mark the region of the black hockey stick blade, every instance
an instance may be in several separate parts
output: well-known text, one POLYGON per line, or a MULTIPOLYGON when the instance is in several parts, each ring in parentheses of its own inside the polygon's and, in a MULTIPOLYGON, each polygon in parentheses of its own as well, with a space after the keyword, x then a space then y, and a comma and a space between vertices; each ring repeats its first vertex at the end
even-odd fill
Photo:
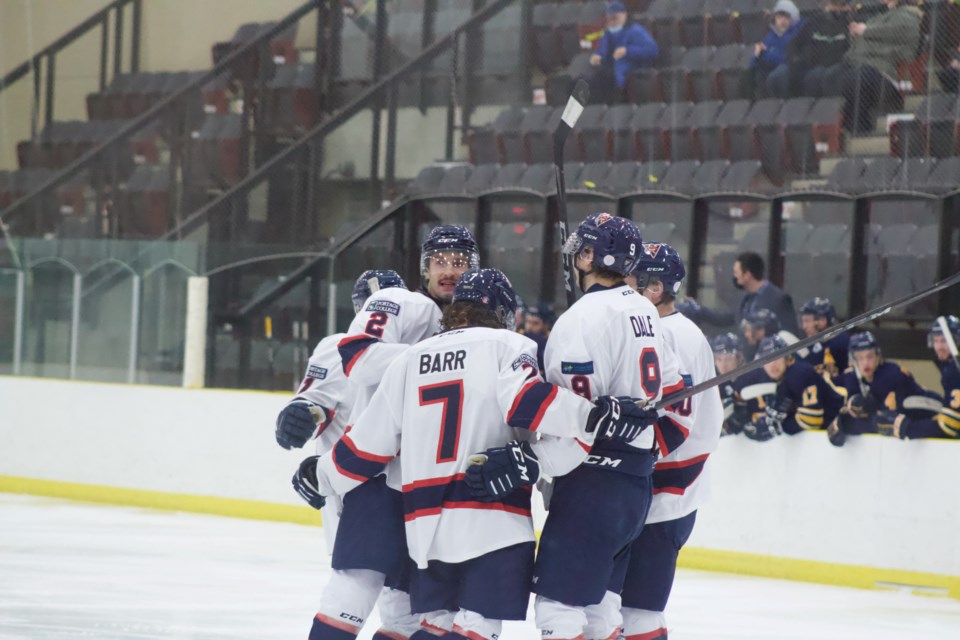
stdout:
POLYGON ((575 302, 576 296, 573 286, 573 256, 563 254, 562 249, 566 243, 568 234, 568 225, 565 186, 564 163, 564 148, 569 135, 583 111, 589 97, 589 86, 585 80, 579 79, 576 83, 562 114, 560 121, 553 133, 554 159, 557 194, 559 237, 560 241, 565 293, 568 308, 575 302))
MULTIPOLYGON (((656 405, 655 409, 661 409, 704 391, 735 379, 772 361, 789 356, 798 351, 819 342, 828 340, 844 332, 885 315, 894 310, 911 304, 960 282, 960 271, 924 290, 907 295, 828 328, 822 332, 802 339, 784 348, 747 363, 735 370, 715 377, 662 398, 656 405)), ((637 401, 638 406, 643 406, 643 401, 637 401)))

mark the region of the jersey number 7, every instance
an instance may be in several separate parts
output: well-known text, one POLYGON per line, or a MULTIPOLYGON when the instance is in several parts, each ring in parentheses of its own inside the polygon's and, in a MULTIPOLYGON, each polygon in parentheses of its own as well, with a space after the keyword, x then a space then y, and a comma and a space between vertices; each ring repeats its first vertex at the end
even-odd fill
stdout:
POLYGON ((449 462, 457 460, 457 454, 462 417, 463 397, 463 380, 453 381, 419 387, 419 400, 420 406, 442 404, 441 427, 436 459, 437 463, 449 462))

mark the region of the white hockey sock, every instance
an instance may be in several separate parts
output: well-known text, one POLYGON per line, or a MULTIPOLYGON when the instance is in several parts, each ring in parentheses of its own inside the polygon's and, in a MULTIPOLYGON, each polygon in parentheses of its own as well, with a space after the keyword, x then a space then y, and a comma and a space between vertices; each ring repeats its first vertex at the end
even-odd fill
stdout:
POLYGON ((622 609, 624 634, 627 640, 637 636, 646 637, 656 637, 649 635, 657 631, 667 632, 665 617, 663 612, 650 611, 646 610, 625 607, 622 609))
POLYGON ((454 620, 457 612, 446 610, 439 610, 426 613, 421 616, 421 628, 435 635, 440 636, 453 630, 454 620))
POLYGON ((621 614, 621 596, 608 590, 600 603, 585 607, 587 621, 585 636, 587 640, 616 640, 623 626, 623 618, 621 614))
POLYGON ((479 614, 468 610, 461 609, 455 616, 453 626, 453 631, 474 640, 494 640, 500 636, 503 621, 488 619, 479 614))
POLYGON ((359 632, 372 611, 383 586, 385 578, 384 574, 369 570, 354 569, 350 570, 334 570, 324 590, 318 610, 318 618, 330 625, 345 630, 353 626, 359 632))
POLYGON ((538 595, 535 601, 535 610, 536 626, 540 630, 542 638, 552 640, 582 640, 587 623, 587 617, 583 607, 570 606, 538 595))
POLYGON ((396 640, 404 640, 421 628, 421 614, 412 614, 409 594, 395 589, 384 588, 377 602, 381 619, 381 627, 379 632, 396 640))

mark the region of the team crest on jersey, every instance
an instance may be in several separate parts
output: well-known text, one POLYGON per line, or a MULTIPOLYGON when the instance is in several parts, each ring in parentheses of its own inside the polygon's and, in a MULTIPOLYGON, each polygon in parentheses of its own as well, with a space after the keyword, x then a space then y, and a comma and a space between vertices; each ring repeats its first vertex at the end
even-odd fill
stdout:
POLYGON ((642 247, 645 253, 651 258, 655 258, 663 245, 660 243, 643 243, 642 247))
POLYGON ((512 369, 517 370, 522 367, 532 367, 536 371, 540 370, 537 360, 528 354, 521 354, 512 364, 512 369))
POLYGON ((310 365, 308 369, 307 376, 313 378, 322 380, 326 378, 328 373, 328 369, 314 365, 310 365))
POLYGON ((596 218, 596 225, 601 226, 607 222, 613 219, 613 216, 607 213, 599 213, 596 218))
POLYGON ((391 301, 385 300, 372 300, 367 306, 365 310, 369 312, 378 311, 388 313, 397 316, 400 310, 400 305, 391 301))
POLYGON ((594 365, 592 361, 586 362, 561 362, 561 373, 568 375, 590 375, 594 373, 594 365))

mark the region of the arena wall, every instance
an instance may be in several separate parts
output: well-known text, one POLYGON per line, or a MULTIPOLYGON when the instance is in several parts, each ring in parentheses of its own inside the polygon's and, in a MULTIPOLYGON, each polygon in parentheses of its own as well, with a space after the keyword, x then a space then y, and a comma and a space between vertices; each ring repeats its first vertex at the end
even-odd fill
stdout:
MULTIPOLYGON (((864 587, 904 585, 960 598, 960 546, 955 543, 960 525, 960 494, 956 490, 955 466, 960 443, 949 441, 904 442, 873 436, 851 438, 843 449, 831 447, 822 433, 808 433, 760 444, 737 438, 724 439, 708 467, 715 485, 711 501, 698 513, 698 524, 680 563, 689 567, 864 587)), ((87 383, 0 376, 0 491, 23 493, 263 519, 319 524, 319 515, 299 502, 288 482, 303 452, 282 451, 273 440, 273 422, 286 394, 87 383)))

